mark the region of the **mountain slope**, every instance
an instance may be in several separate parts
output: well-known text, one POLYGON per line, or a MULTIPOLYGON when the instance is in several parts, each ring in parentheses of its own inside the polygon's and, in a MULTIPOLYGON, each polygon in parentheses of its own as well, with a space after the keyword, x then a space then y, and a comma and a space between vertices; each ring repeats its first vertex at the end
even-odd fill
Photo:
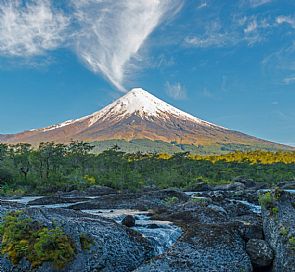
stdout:
POLYGON ((45 128, 32 130, 10 135, 0 135, 0 141, 10 143, 15 143, 24 142, 34 144, 42 142, 50 141, 66 143, 72 140, 81 140, 90 142, 114 139, 125 140, 140 139, 159 140, 165 142, 174 142, 182 144, 204 145, 205 146, 217 144, 235 144, 259 146, 267 148, 271 147, 280 149, 289 148, 285 146, 266 141, 238 132, 227 129, 202 120, 184 112, 166 103, 140 88, 137 88, 132 90, 125 95, 101 110, 90 115, 79 119, 67 121, 63 123, 45 128))

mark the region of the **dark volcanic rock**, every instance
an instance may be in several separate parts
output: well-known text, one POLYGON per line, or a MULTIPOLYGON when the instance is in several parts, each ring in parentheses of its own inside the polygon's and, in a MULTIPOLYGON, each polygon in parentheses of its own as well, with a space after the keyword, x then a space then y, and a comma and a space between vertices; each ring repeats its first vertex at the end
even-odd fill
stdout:
POLYGON ((87 201, 90 199, 83 197, 71 197, 53 196, 46 196, 28 202, 28 205, 47 205, 58 204, 69 203, 73 203, 85 201, 87 201))
POLYGON ((263 226, 264 230, 265 238, 268 243, 274 251, 275 257, 273 263, 273 272, 295 272, 295 201, 295 195, 282 191, 284 192, 272 192, 272 202, 262 208, 263 226))
POLYGON ((127 216, 123 218, 122 223, 122 225, 124 225, 128 227, 132 227, 135 226, 135 222, 136 222, 135 218, 131 215, 127 215, 127 216))
POLYGON ((162 255, 151 260, 151 262, 142 266, 134 271, 141 272, 190 272, 208 272, 212 271, 225 272, 238 272, 243 271, 248 272, 252 271, 252 268, 250 260, 244 249, 245 246, 243 241, 240 237, 234 226, 226 224, 220 224, 216 225, 212 224, 194 224, 189 228, 180 240, 176 242, 174 246, 162 255))
POLYGON ((83 210, 92 209, 134 209, 145 210, 162 207, 164 208, 168 206, 167 199, 174 197, 178 203, 185 202, 190 198, 186 194, 177 190, 167 189, 165 190, 147 192, 143 194, 136 193, 134 194, 128 194, 124 193, 112 195, 107 195, 101 196, 84 203, 75 204, 69 207, 75 209, 83 210))
POLYGON ((270 247, 266 241, 262 240, 255 239, 251 239, 247 242, 246 246, 246 250, 248 254, 250 257, 252 264, 256 267, 263 267, 268 266, 271 264, 274 257, 273 251, 270 247))
POLYGON ((104 195, 115 194, 118 192, 114 189, 109 187, 103 186, 95 185, 90 187, 85 190, 85 194, 89 196, 99 196, 104 195))
MULTIPOLYGON (((106 219, 99 216, 90 215, 79 212, 63 209, 51 209, 29 208, 24 211, 31 217, 46 226, 56 225, 61 227, 71 238, 74 242, 77 250, 75 259, 66 268, 61 271, 66 272, 87 272, 98 271, 111 272, 116 271, 120 272, 125 271, 132 271, 146 260, 153 256, 154 251, 150 243, 138 233, 132 230, 118 224, 112 220, 106 219), (81 234, 86 235, 94 240, 90 250, 83 250, 80 241, 81 234)), ((32 271, 29 263, 23 260, 19 265, 14 266, 4 257, 0 259, 0 272, 20 271, 23 272, 32 271)), ((55 271, 52 267, 50 263, 45 263, 34 271, 39 272, 51 272, 55 271)))
POLYGON ((244 184, 240 182, 236 182, 232 183, 223 185, 218 185, 213 188, 213 190, 227 191, 228 190, 232 191, 239 190, 244 190, 246 188, 245 184, 244 184))

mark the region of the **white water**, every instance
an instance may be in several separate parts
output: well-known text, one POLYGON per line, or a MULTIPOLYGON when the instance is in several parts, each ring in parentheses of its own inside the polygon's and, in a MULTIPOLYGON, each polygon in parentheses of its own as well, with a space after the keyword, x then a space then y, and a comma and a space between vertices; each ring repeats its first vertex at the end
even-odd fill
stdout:
POLYGON ((121 222, 126 215, 133 215, 136 220, 136 225, 132 228, 140 233, 149 240, 151 241, 154 246, 157 255, 161 254, 175 243, 182 233, 181 229, 168 221, 151 220, 149 211, 142 211, 127 209, 116 209, 112 210, 81 210, 83 212, 91 214, 98 215, 115 220, 117 223, 121 223, 121 222))
MULTIPOLYGON (((118 223, 122 223, 121 222, 126 215, 131 215, 135 217, 136 221, 136 225, 132 228, 140 233, 150 241, 154 246, 156 255, 161 254, 175 243, 182 233, 181 229, 168 221, 163 221, 151 220, 149 211, 143 211, 128 209, 105 209, 103 210, 82 210, 82 212, 94 215, 98 215, 115 220, 118 223)), ((3 198, 3 200, 28 205, 29 202, 43 197, 41 196, 31 196, 29 197, 23 197, 12 199, 7 199, 3 198)), ((32 205, 32 207, 51 208, 66 208, 74 204, 79 204, 87 201, 81 201, 83 202, 67 203, 62 203, 43 205, 32 205)), ((85 197, 88 198, 94 198, 92 197, 85 197)))

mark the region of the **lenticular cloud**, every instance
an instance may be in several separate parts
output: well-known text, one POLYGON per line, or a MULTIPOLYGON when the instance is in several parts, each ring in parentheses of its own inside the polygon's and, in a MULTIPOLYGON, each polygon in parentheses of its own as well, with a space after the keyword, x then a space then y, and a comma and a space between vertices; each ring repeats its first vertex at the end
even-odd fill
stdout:
POLYGON ((156 27, 166 18, 173 15, 180 9, 182 0, 81 0, 72 0, 63 5, 57 6, 54 0, 0 0, 0 55, 5 56, 32 57, 62 46, 73 49, 85 65, 93 72, 102 74, 115 86, 121 91, 125 91, 123 84, 127 74, 134 65, 133 61, 139 53, 146 40, 156 27))

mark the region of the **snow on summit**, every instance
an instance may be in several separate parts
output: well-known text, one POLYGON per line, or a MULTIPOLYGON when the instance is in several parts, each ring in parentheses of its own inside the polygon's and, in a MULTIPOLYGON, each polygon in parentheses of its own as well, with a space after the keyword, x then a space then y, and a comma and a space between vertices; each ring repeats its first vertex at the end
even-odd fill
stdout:
POLYGON ((94 124, 97 120, 116 116, 121 119, 127 116, 130 116, 134 114, 142 118, 146 119, 150 119, 150 117, 154 117, 162 119, 168 119, 170 115, 170 117, 178 118, 179 119, 188 120, 199 123, 209 126, 216 126, 212 124, 195 117, 178 109, 159 99, 148 92, 141 88, 132 88, 128 93, 117 100, 96 113, 93 114, 90 123, 90 125, 94 124))

